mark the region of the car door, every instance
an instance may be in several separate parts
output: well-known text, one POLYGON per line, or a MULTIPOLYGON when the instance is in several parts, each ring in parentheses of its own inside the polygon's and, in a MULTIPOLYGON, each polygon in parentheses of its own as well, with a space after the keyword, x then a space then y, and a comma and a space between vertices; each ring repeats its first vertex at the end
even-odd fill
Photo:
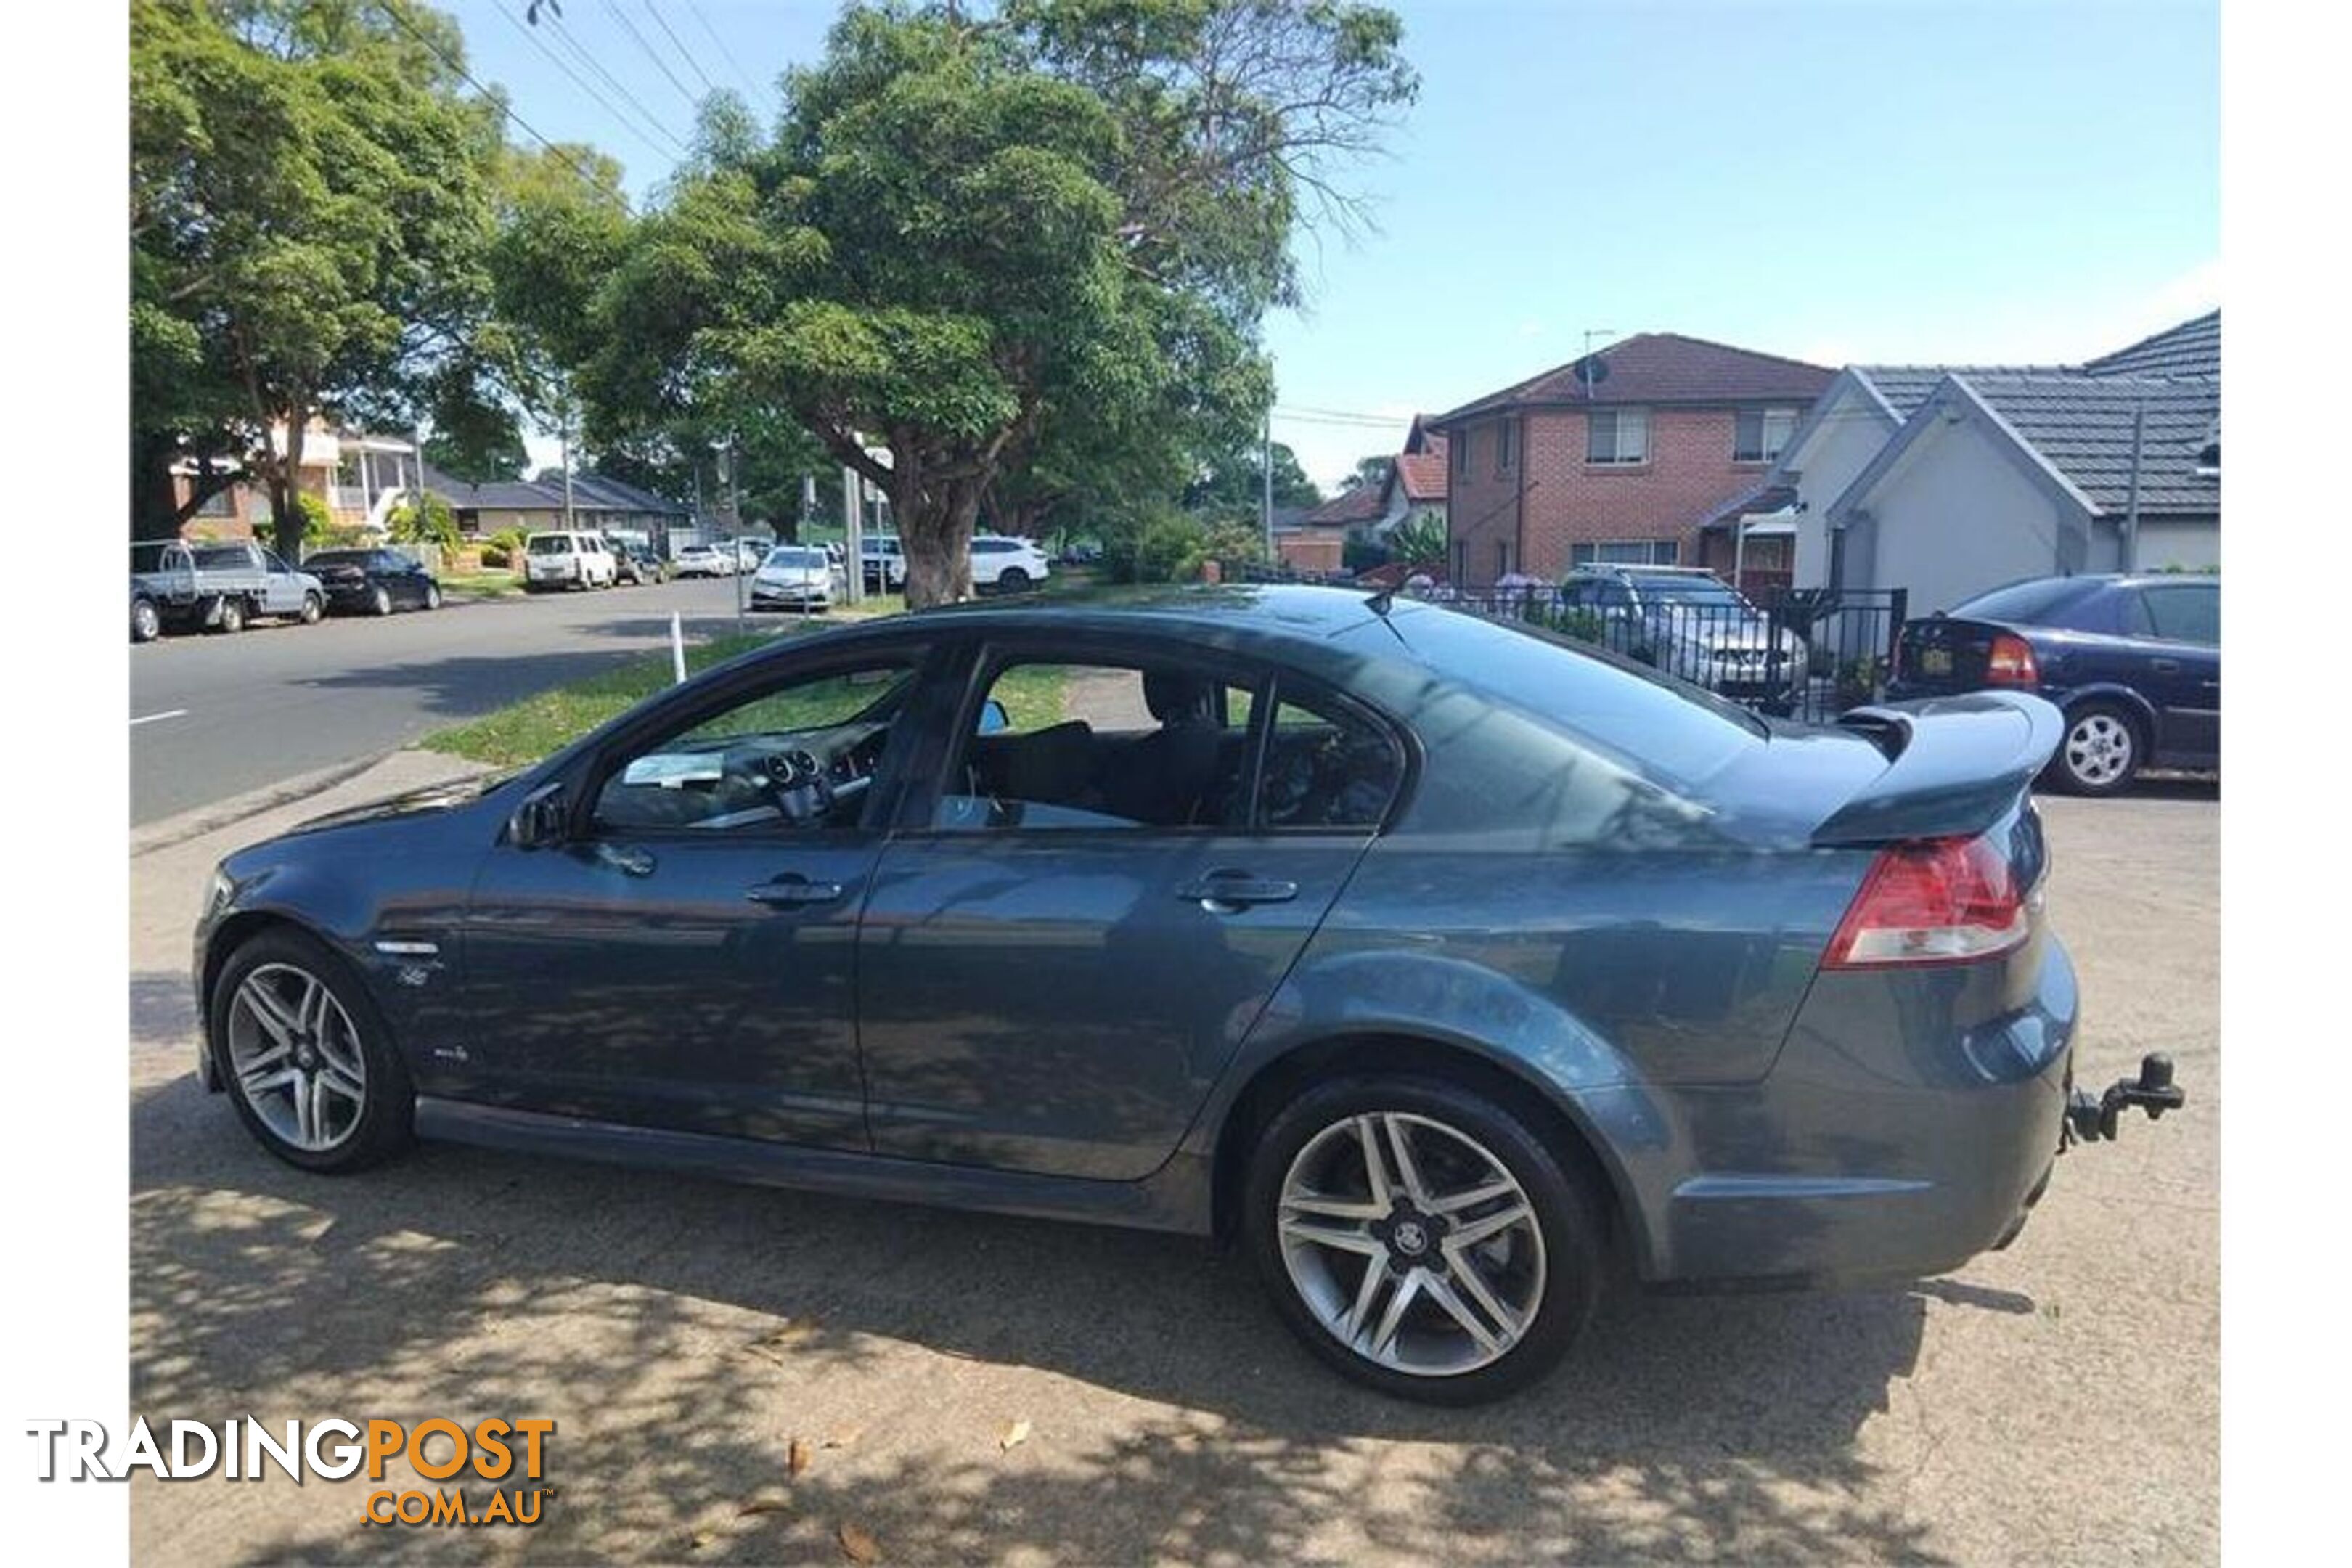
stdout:
POLYGON ((2178 583, 2145 584, 2137 591, 2147 619, 2144 685, 2159 715, 2158 759, 2188 766, 2219 759, 2221 705, 2220 596, 2219 581, 2187 579, 2178 583))
POLYGON ((394 550, 377 552, 373 566, 399 607, 420 608, 424 605, 425 577, 422 566, 411 557, 394 550))
POLYGON ((847 1148, 866 1146, 853 1004, 855 936, 924 682, 924 643, 903 637, 772 663, 637 721, 558 784, 565 826, 558 842, 528 847, 503 842, 488 855, 470 896, 464 942, 469 1094, 529 1109, 694 1131, 847 1148))
POLYGON ((1172 643, 1066 637, 994 641, 980 652, 935 791, 913 793, 877 868, 857 946, 860 1031, 877 1152, 956 1163, 1087 1178, 1138 1179, 1161 1165, 1356 866, 1400 784, 1406 750, 1382 721, 1286 672, 1172 643))
POLYGON ((301 610, 306 590, 292 568, 273 552, 262 548, 257 553, 264 576, 262 612, 273 616, 295 615, 301 610))

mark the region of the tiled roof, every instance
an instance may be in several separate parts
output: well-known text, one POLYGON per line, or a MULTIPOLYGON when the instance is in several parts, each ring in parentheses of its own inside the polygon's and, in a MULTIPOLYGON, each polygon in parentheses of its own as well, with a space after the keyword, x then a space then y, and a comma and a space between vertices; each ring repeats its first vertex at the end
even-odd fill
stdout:
POLYGON ((2221 403, 2219 379, 2145 376, 2011 374, 1965 372, 1958 376, 2029 444, 2107 514, 2122 515, 2128 504, 2135 413, 2145 410, 2140 453, 2139 505, 2143 512, 2211 512, 2219 510, 2219 479, 2197 475, 2200 452, 2213 437, 2221 403))
POLYGON ((1382 487, 1369 484, 1360 484, 1337 495, 1308 511, 1298 520, 1298 525, 1306 527, 1345 527, 1377 521, 1386 510, 1382 487))
MULTIPOLYGON (((674 516, 686 516, 688 509, 641 489, 604 475, 591 472, 574 475, 575 507, 583 491, 592 498, 590 504, 630 511, 657 513, 674 516)), ((561 499, 559 486, 554 488, 561 499)))
POLYGON ((1444 442, 1438 441, 1434 452, 1401 454, 1395 460, 1397 477, 1408 501, 1415 504, 1443 502, 1448 498, 1448 462, 1444 442))
POLYGON ((2022 377, 2078 375, 2074 367, 2061 365, 1861 365, 1853 367, 1887 402, 1899 419, 1906 420, 1947 376, 1958 374, 1973 382, 1980 377, 2022 377))
MULTIPOLYGON (((519 480, 476 484, 457 479, 428 466, 424 472, 427 488, 444 496, 455 509, 465 510, 561 510, 564 501, 561 483, 519 480)), ((683 517, 688 509, 608 477, 584 472, 573 475, 572 488, 574 510, 653 512, 683 517)))
POLYGON ((2083 370, 2095 376, 2137 375, 2216 377, 2221 374, 2221 313, 2219 310, 2166 330, 2132 345, 2087 362, 2083 370))
POLYGON ((1479 399, 1436 418, 1432 424, 1449 427, 1478 415, 1507 408, 1588 404, 1596 405, 1782 401, 1808 405, 1825 389, 1836 373, 1822 366, 1672 333, 1643 333, 1479 399))

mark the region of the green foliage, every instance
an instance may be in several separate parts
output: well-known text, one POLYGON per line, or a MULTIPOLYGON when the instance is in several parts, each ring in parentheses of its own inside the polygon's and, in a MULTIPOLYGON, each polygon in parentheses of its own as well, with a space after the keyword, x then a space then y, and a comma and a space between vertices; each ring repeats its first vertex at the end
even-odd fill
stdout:
MULTIPOLYGON (((336 0, 134 0, 131 9, 131 205, 134 447, 143 467, 193 444, 247 455, 278 504, 281 548, 294 544, 294 484, 305 426, 317 414, 397 425, 468 377, 467 351, 491 301, 483 259, 490 232, 486 175, 499 143, 495 106, 461 95, 454 71, 379 7, 336 0), (273 425, 291 432, 284 452, 268 439, 273 425)), ((422 5, 404 4, 400 15, 453 60, 462 55, 455 25, 422 5)))
POLYGON ((1442 516, 1429 512, 1417 512, 1409 516, 1387 535, 1391 558, 1414 565, 1443 565, 1446 559, 1448 545, 1447 527, 1442 516))
POLYGON ((331 510, 322 498, 311 492, 299 491, 294 497, 299 521, 299 527, 289 531, 285 516, 273 514, 273 523, 281 541, 291 531, 301 540, 316 544, 323 543, 338 531, 331 510))
MULTIPOLYGON (((1183 491, 1184 509, 1210 521, 1263 518, 1266 466, 1263 442, 1255 439, 1216 452, 1206 467, 1183 491)), ((1315 507, 1325 499, 1287 445, 1278 442, 1272 444, 1273 502, 1276 508, 1315 507)))
POLYGON ((403 543, 434 543, 452 552, 459 546, 461 537, 457 517, 445 498, 428 491, 425 494, 421 509, 413 503, 401 503, 393 509, 387 520, 391 539, 403 543))

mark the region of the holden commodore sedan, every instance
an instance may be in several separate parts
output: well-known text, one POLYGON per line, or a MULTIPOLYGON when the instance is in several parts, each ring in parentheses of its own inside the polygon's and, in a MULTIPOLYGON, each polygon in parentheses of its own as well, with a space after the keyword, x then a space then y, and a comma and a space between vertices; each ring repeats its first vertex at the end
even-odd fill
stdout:
POLYGON ((221 863, 194 934, 205 1078, 271 1153, 320 1173, 362 1167, 419 1136, 621 1160, 782 1185, 1210 1234, 1239 1242, 1304 1343, 1345 1373, 1397 1395, 1466 1403, 1525 1385, 1559 1360, 1587 1322, 1612 1258, 1650 1286, 1783 1285, 1932 1274, 2010 1240, 2047 1183, 2063 1135, 2110 1136, 2121 1109, 2179 1104, 2159 1061, 2097 1101, 2071 1088, 2076 981, 2042 905, 2048 852, 2026 787, 2058 740, 2057 712, 2033 697, 1990 693, 1853 715, 1836 730, 1786 726, 1582 644, 1360 591, 1232 586, 1023 607, 980 605, 873 621, 756 651, 662 693, 527 772, 327 816, 221 863))

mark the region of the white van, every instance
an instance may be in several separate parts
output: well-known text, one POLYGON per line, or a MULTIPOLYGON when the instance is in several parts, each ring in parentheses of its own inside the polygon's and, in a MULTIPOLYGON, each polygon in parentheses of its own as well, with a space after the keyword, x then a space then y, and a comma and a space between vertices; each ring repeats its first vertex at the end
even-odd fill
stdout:
POLYGON ((587 531, 557 531, 530 534, 524 547, 524 587, 530 592, 561 587, 612 587, 617 579, 617 563, 601 535, 587 531))

